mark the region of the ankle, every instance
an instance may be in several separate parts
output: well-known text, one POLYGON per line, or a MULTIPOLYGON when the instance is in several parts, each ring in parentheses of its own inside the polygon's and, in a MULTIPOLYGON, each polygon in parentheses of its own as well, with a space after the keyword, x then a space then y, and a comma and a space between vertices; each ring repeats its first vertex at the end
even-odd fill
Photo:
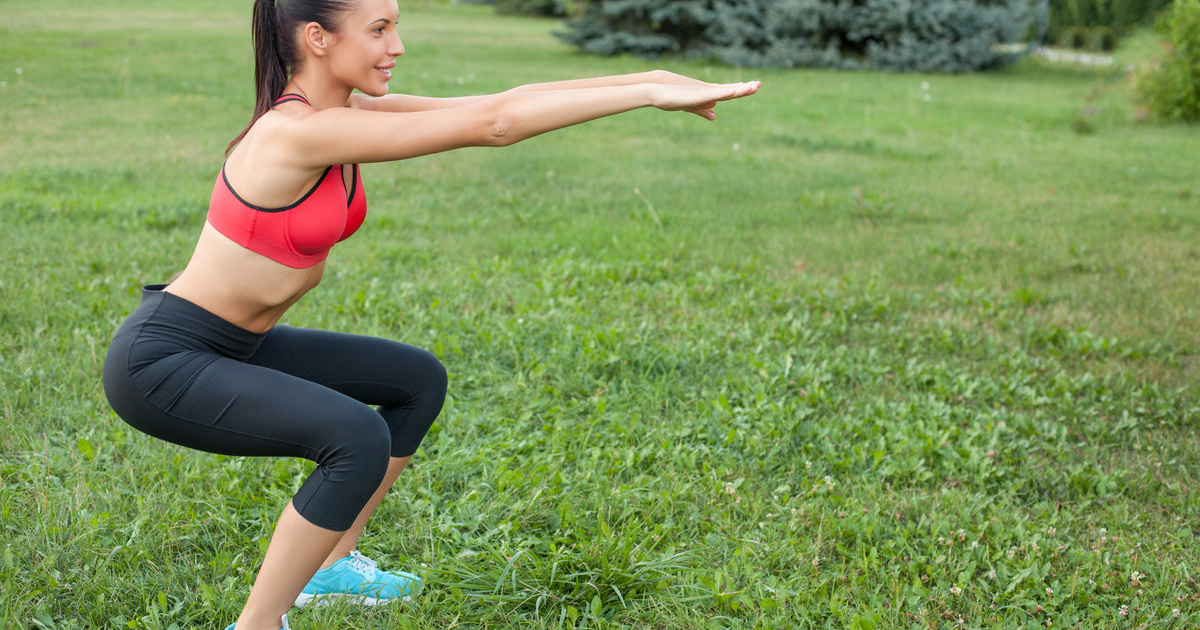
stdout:
POLYGON ((353 550, 345 551, 335 550, 324 560, 318 570, 327 569, 337 562, 350 556, 353 550))

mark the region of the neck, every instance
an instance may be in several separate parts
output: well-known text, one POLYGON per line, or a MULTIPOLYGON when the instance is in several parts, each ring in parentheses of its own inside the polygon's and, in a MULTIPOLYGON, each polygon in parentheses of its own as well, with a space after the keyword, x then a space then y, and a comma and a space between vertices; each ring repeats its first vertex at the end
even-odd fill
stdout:
POLYGON ((296 93, 305 97, 315 109, 326 109, 345 106, 353 89, 339 82, 335 84, 317 77, 298 74, 293 76, 284 89, 284 93, 296 93))

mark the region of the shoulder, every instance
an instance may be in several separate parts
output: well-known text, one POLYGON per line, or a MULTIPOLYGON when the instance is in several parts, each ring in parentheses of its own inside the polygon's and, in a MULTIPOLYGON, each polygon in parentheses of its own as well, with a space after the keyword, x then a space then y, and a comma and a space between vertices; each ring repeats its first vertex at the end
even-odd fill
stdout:
POLYGON ((297 156, 301 154, 317 127, 314 123, 314 116, 320 112, 310 106, 297 102, 284 104, 270 110, 261 116, 251 127, 239 147, 257 156, 256 161, 292 161, 297 156))
POLYGON ((227 157, 225 168, 227 179, 236 190, 250 194, 262 183, 265 190, 256 195, 257 205, 272 207, 286 204, 276 203, 276 199, 288 197, 290 190, 303 188, 332 163, 308 148, 315 129, 311 121, 316 111, 302 103, 271 109, 255 122, 242 140, 227 157))

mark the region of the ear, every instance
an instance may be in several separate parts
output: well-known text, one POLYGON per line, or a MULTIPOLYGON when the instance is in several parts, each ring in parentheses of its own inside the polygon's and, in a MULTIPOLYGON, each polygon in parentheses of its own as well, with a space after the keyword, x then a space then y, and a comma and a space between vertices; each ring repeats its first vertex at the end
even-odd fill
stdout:
POLYGON ((301 43, 306 48, 314 55, 318 57, 324 56, 332 44, 332 33, 328 32, 318 22, 309 22, 303 26, 301 36, 301 43))

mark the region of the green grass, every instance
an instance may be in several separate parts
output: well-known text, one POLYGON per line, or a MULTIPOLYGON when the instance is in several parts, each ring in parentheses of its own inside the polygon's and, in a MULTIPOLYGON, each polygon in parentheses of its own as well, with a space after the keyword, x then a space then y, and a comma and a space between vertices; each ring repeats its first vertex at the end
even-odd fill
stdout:
MULTIPOLYGON (((406 4, 401 29, 407 48, 392 89, 440 96, 483 92, 531 81, 666 67, 715 80, 764 79, 759 96, 720 107, 718 122, 643 110, 498 150, 475 149, 364 169, 372 211, 364 230, 334 251, 325 283, 289 313, 289 323, 394 337, 436 351, 452 374, 448 407, 363 543, 367 553, 425 575, 430 586, 415 604, 362 612, 341 606, 295 613, 300 628, 601 628, 968 627, 1190 628, 1200 624, 1196 532, 1200 462, 1197 340, 1200 336, 1199 129, 1137 123, 1126 76, 1029 63, 995 74, 958 76, 744 70, 687 62, 582 57, 551 38, 554 22, 495 17, 484 7, 406 4)), ((275 516, 311 465, 300 461, 223 458, 170 446, 131 430, 106 407, 98 374, 110 334, 135 303, 139 285, 163 280, 187 262, 226 143, 246 122, 252 102, 246 2, 6 2, 0 43, 0 476, 0 628, 220 628, 236 617, 275 516)))

